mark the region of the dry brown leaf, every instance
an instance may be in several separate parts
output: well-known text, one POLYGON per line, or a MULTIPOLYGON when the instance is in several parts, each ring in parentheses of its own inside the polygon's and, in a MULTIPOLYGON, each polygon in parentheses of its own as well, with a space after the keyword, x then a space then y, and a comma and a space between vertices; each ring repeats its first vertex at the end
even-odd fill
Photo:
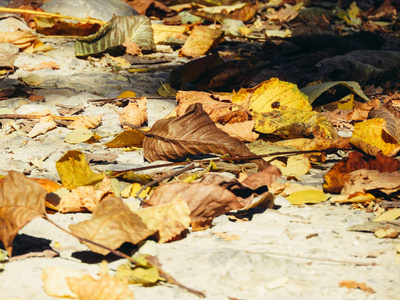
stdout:
POLYGON ((60 202, 57 206, 58 211, 62 213, 74 212, 89 211, 93 212, 97 206, 107 195, 111 193, 111 179, 105 176, 97 190, 94 186, 81 186, 74 189, 68 194, 60 198, 60 202))
POLYGON ((388 133, 392 136, 399 142, 400 142, 400 111, 396 110, 393 106, 389 104, 386 104, 382 107, 372 109, 368 115, 368 118, 372 119, 375 118, 385 119, 386 121, 386 128, 388 133))
MULTIPOLYGON (((212 22, 221 21, 225 19, 232 19, 241 21, 246 22, 252 19, 257 12, 258 8, 258 1, 248 1, 244 2, 238 2, 232 5, 220 7, 220 6, 207 7, 197 10, 192 10, 190 13, 205 19, 212 22), (212 11, 217 10, 219 12, 213 13, 208 11, 208 10, 212 11)), ((230 2, 234 3, 235 1, 230 2)))
MULTIPOLYGON (((113 249, 117 248, 125 242, 136 244, 148 237, 156 232, 156 230, 150 230, 138 215, 132 212, 128 207, 120 198, 113 196, 109 196, 99 203, 91 218, 93 219, 70 225, 69 228, 75 235, 98 243, 113 249)), ((93 251, 105 255, 109 253, 109 251, 101 247, 88 243, 83 242, 93 251)))
POLYGON ((84 128, 86 129, 95 128, 99 125, 102 119, 102 115, 92 116, 93 115, 89 115, 87 116, 80 116, 70 124, 66 127, 70 128, 68 129, 84 128))
POLYGON ((126 48, 125 51, 127 54, 134 55, 141 55, 142 53, 141 49, 139 48, 135 42, 133 42, 129 39, 128 39, 121 45, 124 46, 126 48))
POLYGON ((51 61, 47 62, 43 62, 39 64, 37 64, 33 66, 27 64, 20 67, 23 69, 27 71, 33 71, 46 69, 50 69, 55 70, 60 68, 60 66, 56 63, 54 61, 51 61))
POLYGON ((190 223, 190 211, 188 206, 185 201, 178 198, 164 205, 152 207, 141 209, 135 211, 142 219, 149 229, 158 231, 157 238, 159 243, 164 243, 173 239, 180 235, 183 231, 189 227, 190 223))
MULTIPOLYGON (((217 128, 206 112, 202 108, 201 104, 194 104, 188 107, 185 115, 178 117, 167 119, 162 119, 156 122, 146 135, 143 144, 144 156, 148 161, 177 159, 192 155, 204 153, 227 154, 234 156, 247 156, 254 155, 246 146, 243 142, 230 136, 228 134, 217 128)), ((262 170, 270 164, 260 159, 251 161, 258 165, 262 170)))
POLYGON ((347 119, 350 121, 362 121, 368 118, 369 113, 372 109, 380 107, 381 103, 379 99, 374 99, 364 103, 360 103, 356 102, 356 105, 354 109, 347 115, 347 119))
POLYGON ((186 41, 180 52, 180 55, 183 56, 191 57, 195 58, 205 54, 210 50, 214 48, 219 44, 223 37, 224 33, 222 30, 213 29, 202 26, 195 26, 191 33, 189 37, 186 41))
POLYGON ((130 291, 127 284, 108 274, 101 274, 100 278, 97 280, 88 275, 83 276, 82 278, 70 277, 66 278, 68 285, 73 292, 77 294, 78 298, 82 300, 130 300, 134 299, 134 295, 132 291, 130 291))
POLYGON ((194 231, 206 228, 210 226, 212 221, 215 217, 226 213, 232 210, 239 209, 243 207, 234 194, 226 189, 222 187, 210 184, 194 183, 177 182, 158 187, 151 196, 147 203, 151 205, 162 205, 176 199, 182 199, 187 203, 190 209, 191 225, 194 231))
POLYGON ((255 123, 255 121, 244 121, 246 122, 236 123, 232 123, 223 125, 219 124, 216 124, 217 128, 218 128, 229 134, 231 136, 239 139, 245 142, 254 142, 259 136, 259 134, 255 133, 253 130, 255 123))
POLYGON ((201 103, 204 110, 215 123, 220 123, 224 124, 231 123, 243 122, 251 119, 250 112, 238 105, 230 102, 231 95, 212 94, 207 92, 189 91, 179 91, 176 97, 178 105, 170 115, 182 116, 190 105, 197 103, 201 103))
POLYGON ((40 122, 35 124, 31 131, 28 133, 28 137, 32 138, 45 133, 53 129, 57 128, 57 124, 54 121, 51 116, 48 116, 40 118, 40 122))
POLYGON ((352 172, 348 176, 348 181, 346 181, 343 188, 341 192, 342 195, 351 195, 359 192, 363 193, 375 191, 379 191, 388 195, 392 193, 396 192, 400 190, 400 172, 382 173, 376 170, 357 170, 352 172))
POLYGON ((0 188, 0 218, 1 222, 0 239, 9 255, 11 256, 13 247, 12 248, 13 241, 19 230, 34 218, 46 216, 45 207, 45 202, 46 190, 42 188, 39 184, 27 178, 21 173, 13 171, 10 171, 4 179, 3 183, 0 188))
POLYGON ((392 173, 400 170, 400 162, 396 159, 389 157, 379 153, 375 159, 368 159, 364 157, 360 152, 354 151, 350 153, 348 158, 339 162, 334 166, 330 169, 324 177, 325 182, 323 186, 325 191, 333 193, 339 193, 342 191, 343 187, 349 180, 349 174, 357 170, 363 169, 372 170, 376 170, 382 173, 392 173))
MULTIPOLYGON (((120 115, 119 119, 122 125, 125 122, 138 126, 140 126, 145 122, 146 122, 148 117, 146 103, 146 97, 142 97, 142 98, 137 100, 137 102, 130 102, 124 109, 123 113, 120 115)), ((124 126, 128 129, 130 127, 124 126)))

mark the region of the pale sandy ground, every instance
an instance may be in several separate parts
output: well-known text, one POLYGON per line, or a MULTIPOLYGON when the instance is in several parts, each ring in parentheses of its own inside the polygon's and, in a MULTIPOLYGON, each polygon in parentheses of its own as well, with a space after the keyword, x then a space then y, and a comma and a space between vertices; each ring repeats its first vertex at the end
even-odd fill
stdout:
MULTIPOLYGON (((250 222, 232 222, 225 216, 216 217, 213 228, 204 231, 192 232, 183 240, 167 244, 147 244, 140 251, 157 255, 165 270, 186 286, 205 292, 209 299, 400 299, 400 266, 395 264, 396 246, 400 239, 378 239, 372 233, 350 232, 347 227, 374 219, 374 215, 345 206, 334 206, 328 203, 300 207, 290 206, 284 198, 278 197, 279 208, 255 215, 250 222), (353 280, 367 285, 377 292, 370 294, 361 290, 338 287, 341 280, 353 280)), ((122 130, 118 124, 117 115, 110 106, 97 107, 89 103, 90 99, 115 97, 128 88, 140 95, 153 95, 161 81, 166 81, 168 74, 161 72, 146 74, 111 73, 95 67, 86 61, 75 59, 73 51, 73 42, 53 41, 54 51, 44 54, 29 55, 21 53, 16 62, 16 67, 46 61, 56 61, 60 66, 60 70, 45 70, 33 72, 46 79, 38 93, 45 97, 45 102, 38 105, 29 104, 21 97, 0 102, 0 107, 18 107, 17 113, 25 113, 46 108, 54 110, 56 104, 77 105, 82 103, 86 106, 85 114, 104 114, 102 126, 96 131, 103 134, 118 132, 122 130)), ((28 258, 6 264, 4 271, 0 273, 0 298, 39 299, 53 299, 44 292, 41 276, 42 269, 51 266, 83 270, 95 276, 100 269, 98 255, 88 252, 85 246, 45 221, 37 218, 21 230, 17 242, 25 248, 40 251, 49 246, 61 255, 54 258, 28 258), (91 258, 94 262, 88 263, 86 258, 91 258)), ((14 135, 0 136, 0 169, 26 172, 31 176, 59 180, 54 164, 68 149, 78 149, 90 156, 105 157, 114 154, 112 165, 91 165, 94 169, 99 171, 109 168, 129 168, 144 163, 140 152, 123 152, 119 149, 108 149, 103 146, 83 144, 72 145, 62 142, 69 129, 59 128, 34 139, 14 135), (37 160, 44 160, 38 165, 31 162, 37 160)), ((137 299, 197 299, 197 297, 178 287, 166 284, 161 286, 151 287, 131 286, 137 299)), ((173 109, 174 101, 148 100, 150 125, 173 109)), ((63 227, 90 218, 89 214, 53 214, 50 218, 63 227)), ((303 176, 302 183, 321 187, 323 171, 313 170, 309 175, 303 176)), ((29 73, 20 69, 1 84, 13 84, 11 80, 24 76, 29 73)), ((119 260, 110 263, 111 272, 124 261, 119 260)))

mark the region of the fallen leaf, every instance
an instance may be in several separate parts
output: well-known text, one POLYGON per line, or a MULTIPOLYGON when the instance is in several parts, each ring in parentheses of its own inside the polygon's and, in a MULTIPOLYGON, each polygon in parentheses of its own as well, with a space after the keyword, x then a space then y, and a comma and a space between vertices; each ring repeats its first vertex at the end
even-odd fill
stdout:
POLYGON ((182 56, 192 57, 196 58, 207 53, 210 50, 214 48, 219 44, 223 37, 224 31, 201 26, 195 26, 192 31, 189 37, 181 49, 180 54, 182 56))
POLYGON ((114 16, 111 20, 100 28, 97 33, 88 37, 77 38, 75 45, 75 55, 78 57, 86 57, 90 55, 96 55, 120 46, 128 39, 132 42, 135 42, 138 47, 143 51, 153 51, 155 47, 150 19, 145 16, 114 16))
POLYGON ((243 3, 239 2, 229 5, 219 5, 208 7, 204 7, 190 11, 191 14, 198 16, 204 19, 212 22, 225 20, 226 19, 240 20, 241 21, 246 22, 250 20, 254 17, 257 12, 259 6, 257 1, 249 1, 243 3))
MULTIPOLYGON (((195 104, 188 107, 185 115, 178 117, 158 120, 146 135, 143 144, 144 157, 150 161, 176 159, 185 157, 191 155, 203 153, 228 154, 234 156, 245 156, 254 155, 246 146, 243 142, 230 136, 226 133, 216 127, 214 123, 202 108, 201 104, 195 104)), ((252 161, 258 164, 260 168, 264 168, 269 165, 266 161, 258 159, 252 161)))
POLYGON ((73 130, 67 134, 64 141, 71 144, 76 144, 86 142, 91 142, 96 141, 100 139, 100 137, 91 131, 91 130, 79 127, 73 130))
POLYGON ((313 190, 304 190, 300 191, 294 192, 285 198, 293 205, 299 205, 309 203, 317 203, 326 201, 326 200, 330 197, 321 191, 313 190))
POLYGON ((50 69, 55 70, 60 68, 60 66, 56 63, 53 61, 50 61, 46 62, 42 62, 42 63, 31 66, 32 65, 24 65, 20 67, 27 71, 33 71, 46 69, 50 69))
POLYGON ((60 201, 56 208, 60 213, 76 212, 87 211, 93 212, 97 206, 105 197, 111 193, 111 182, 110 178, 104 177, 104 178, 97 189, 93 186, 80 186, 70 192, 66 195, 61 197, 60 201))
POLYGON ((67 277, 72 278, 76 278, 81 279, 86 273, 80 270, 62 268, 58 267, 47 267, 42 269, 42 273, 41 278, 43 282, 43 286, 45 291, 49 296, 56 297, 72 298, 76 298, 78 296, 73 292, 72 292, 68 285, 67 281, 67 277))
POLYGON ((96 299, 101 300, 130 300, 134 299, 134 294, 129 288, 127 284, 112 276, 108 274, 101 274, 99 279, 95 279, 88 275, 83 276, 82 278, 68 277, 66 278, 68 285, 73 292, 77 294, 78 298, 84 300, 96 299))
POLYGON ((387 126, 387 121, 384 119, 371 119, 359 123, 355 125, 355 128, 349 142, 372 156, 376 156, 381 150, 383 154, 389 156, 395 156, 400 150, 400 142, 395 139, 389 132, 387 126))
POLYGON ((38 39, 37 36, 30 31, 16 30, 18 31, 10 32, 0 32, 0 43, 11 43, 18 47, 18 48, 23 50, 24 49, 28 48, 30 46, 38 39))
POLYGON ((46 191, 37 183, 27 178, 21 173, 13 171, 10 171, 3 181, 3 183, 0 187, 0 218, 2 222, 2 230, 0 230, 0 238, 6 250, 10 256, 12 255, 13 241, 19 230, 25 226, 29 222, 33 219, 39 217, 46 217, 45 204, 46 191))
POLYGON ((120 133, 112 140, 106 143, 105 146, 111 148, 133 147, 142 147, 144 138, 145 137, 143 133, 137 130, 128 129, 120 133))
POLYGON ((118 279, 123 280, 127 280, 131 284, 155 284, 159 281, 165 281, 165 278, 160 276, 160 272, 158 267, 152 264, 146 259, 149 256, 140 254, 136 254, 131 258, 135 261, 135 265, 131 262, 127 262, 126 264, 119 265, 114 276, 118 279))
POLYGON ((370 293, 375 293, 375 291, 364 283, 359 283, 355 281, 349 280, 344 280, 339 283, 339 287, 346 287, 350 289, 360 289, 363 291, 370 293))
POLYGON ((388 228, 386 229, 379 229, 374 232, 375 236, 379 238, 396 238, 400 235, 400 231, 393 228, 388 228))
POLYGON ((164 243, 169 241, 180 235, 183 231, 189 227, 190 223, 190 212, 189 208, 187 204, 184 200, 178 198, 161 206, 155 206, 137 210, 135 213, 138 214, 149 229, 158 231, 157 234, 157 239, 159 243, 164 243))
POLYGON ((74 150, 70 150, 56 162, 56 168, 61 180, 63 186, 67 187, 71 189, 88 184, 98 182, 102 180, 104 176, 103 174, 95 173, 89 166, 86 160, 85 156, 82 152, 74 150))
POLYGON ((400 170, 400 163, 397 159, 389 157, 379 153, 375 159, 369 159, 365 158, 360 152, 354 151, 350 152, 348 158, 339 162, 332 167, 327 173, 324 177, 324 182, 323 186, 325 191, 332 193, 340 193, 344 186, 349 180, 349 174, 354 171, 362 169, 373 170, 377 170, 382 173, 386 172, 391 173, 400 170))
POLYGON ((375 108, 374 108, 369 112, 368 117, 370 119, 378 118, 385 119, 386 121, 386 128, 385 128, 389 134, 393 137, 400 143, 400 112, 396 108, 389 104, 385 104, 383 107, 375 108))
POLYGON ((374 218, 374 222, 391 221, 392 221, 400 217, 400 209, 394 209, 387 211, 382 214, 375 219, 374 218))
POLYGON ((33 73, 31 73, 26 76, 22 77, 21 80, 25 83, 32 86, 38 86, 44 82, 44 79, 40 76, 33 73))
MULTIPOLYGON (((109 196, 101 202, 93 212, 92 219, 75 224, 70 225, 69 228, 73 233, 79 237, 87 239, 115 250, 125 242, 136 244, 148 237, 156 232, 156 230, 150 230, 138 215, 130 211, 128 207, 120 198, 113 196, 109 196)), ((103 248, 83 241, 92 251, 105 255, 109 253, 109 250, 103 248)))
POLYGON ((102 119, 102 115, 93 116, 89 115, 84 115, 86 116, 80 116, 67 126, 67 128, 71 129, 82 128, 88 129, 95 128, 100 125, 100 123, 102 119))
POLYGON ((348 181, 344 185, 341 194, 353 194, 359 192, 366 193, 367 191, 371 193, 374 191, 379 191, 388 195, 396 192, 400 190, 400 172, 382 173, 376 170, 357 170, 350 173, 348 177, 348 181))
POLYGON ((243 121, 245 122, 237 123, 231 123, 223 125, 221 124, 216 124, 217 128, 218 128, 229 134, 231 136, 237 138, 242 141, 247 142, 254 142, 259 136, 260 135, 254 132, 253 131, 253 130, 255 123, 254 121, 243 121))
MULTIPOLYGON (((132 124, 136 126, 140 126, 148 120, 148 116, 146 102, 146 97, 141 97, 143 98, 139 99, 135 102, 130 102, 125 108, 121 115, 120 113, 119 119, 122 125, 125 122, 132 124)), ((128 128, 130 128, 125 125, 123 126, 128 128)))
POLYGON ((10 72, 14 71, 14 62, 16 58, 19 51, 18 47, 12 44, 8 43, 1 43, 0 46, 0 75, 3 75, 3 71, 10 72))
POLYGON ((367 203, 372 201, 376 199, 373 195, 369 193, 365 193, 357 192, 357 193, 350 195, 339 195, 332 197, 330 201, 333 203, 367 203))

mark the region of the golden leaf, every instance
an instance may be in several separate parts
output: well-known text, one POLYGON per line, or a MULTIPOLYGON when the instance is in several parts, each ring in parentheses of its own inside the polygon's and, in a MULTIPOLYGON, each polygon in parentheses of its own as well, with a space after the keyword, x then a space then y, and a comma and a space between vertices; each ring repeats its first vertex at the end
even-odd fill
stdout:
POLYGON ((302 191, 298 191, 293 193, 286 197, 286 198, 291 204, 295 205, 299 205, 309 203, 317 203, 326 201, 326 200, 330 197, 321 191, 311 190, 304 190, 302 191))

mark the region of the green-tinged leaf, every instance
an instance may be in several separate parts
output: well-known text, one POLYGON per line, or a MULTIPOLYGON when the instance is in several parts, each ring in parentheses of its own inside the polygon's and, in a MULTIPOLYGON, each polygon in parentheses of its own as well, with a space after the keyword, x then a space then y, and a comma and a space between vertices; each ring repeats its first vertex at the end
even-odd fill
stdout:
POLYGON ((374 222, 391 221, 392 221, 400 217, 400 208, 396 209, 393 209, 385 212, 379 216, 375 219, 374 218, 374 222))
POLYGON ((129 283, 133 284, 137 283, 144 284, 154 284, 160 281, 164 281, 166 280, 162 277, 160 275, 159 269, 154 265, 149 262, 146 258, 148 256, 140 254, 136 254, 131 258, 137 263, 133 264, 131 262, 118 266, 115 276, 118 279, 122 280, 126 279, 129 283))
POLYGON ((86 57, 90 55, 97 55, 107 51, 109 51, 121 46, 126 41, 135 43, 140 50, 153 51, 155 48, 153 37, 153 28, 152 30, 150 19, 145 16, 114 16, 109 22, 101 27, 97 33, 88 37, 77 39, 75 46, 75 53, 77 57, 86 57))
POLYGON ((104 175, 100 173, 95 173, 89 166, 86 160, 85 156, 82 152, 74 150, 70 150, 62 157, 56 162, 56 168, 61 180, 63 186, 67 187, 71 189, 81 186, 89 184, 95 184, 103 179, 104 175))
POLYGON ((142 147, 144 136, 144 134, 137 130, 127 130, 120 133, 112 140, 106 143, 105 145, 110 148, 134 147, 142 147))
POLYGON ((140 174, 136 172, 130 171, 123 171, 119 172, 115 171, 110 171, 106 174, 110 177, 118 178, 125 181, 133 183, 140 183, 138 184, 144 185, 154 180, 152 177, 146 174, 140 174))
POLYGON ((301 191, 295 192, 286 197, 287 200, 293 205, 299 205, 309 203, 317 203, 326 201, 329 197, 329 196, 324 193, 320 191, 312 190, 305 190, 301 191))
POLYGON ((364 93, 361 89, 360 85, 357 82, 353 81, 335 81, 333 82, 327 82, 319 84, 308 86, 301 89, 301 90, 304 94, 308 95, 309 102, 312 103, 323 93, 327 91, 333 87, 337 85, 342 85, 348 88, 354 93, 356 94, 363 99, 367 101, 369 101, 369 99, 364 93))

